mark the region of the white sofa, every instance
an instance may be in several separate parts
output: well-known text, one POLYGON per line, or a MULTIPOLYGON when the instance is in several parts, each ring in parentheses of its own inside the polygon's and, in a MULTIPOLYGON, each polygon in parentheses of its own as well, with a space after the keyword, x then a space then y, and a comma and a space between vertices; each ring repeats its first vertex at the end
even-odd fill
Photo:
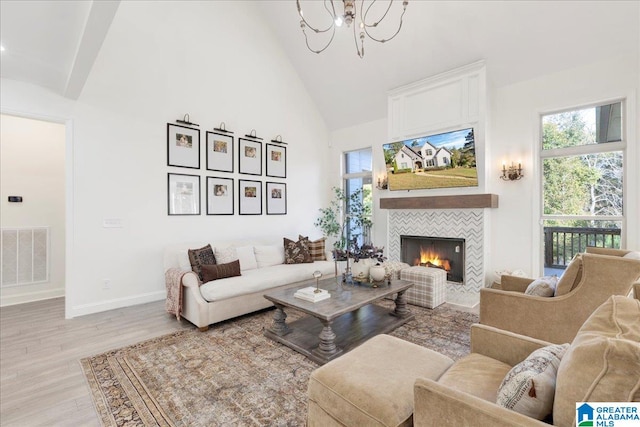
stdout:
POLYGON ((178 268, 186 272, 182 278, 183 290, 182 316, 204 331, 211 324, 269 307, 273 304, 262 296, 265 292, 316 283, 312 273, 317 270, 323 274, 322 278, 333 277, 335 273, 335 267, 330 252, 327 252, 327 261, 318 261, 302 264, 284 264, 284 247, 282 239, 277 241, 237 240, 233 241, 184 243, 167 247, 164 253, 164 271, 173 268, 178 268), (209 242, 214 250, 223 248, 234 247, 238 249, 241 272, 241 276, 220 279, 199 285, 198 276, 192 271, 188 256, 188 250, 205 246, 209 242), (273 257, 276 250, 279 256, 273 257))

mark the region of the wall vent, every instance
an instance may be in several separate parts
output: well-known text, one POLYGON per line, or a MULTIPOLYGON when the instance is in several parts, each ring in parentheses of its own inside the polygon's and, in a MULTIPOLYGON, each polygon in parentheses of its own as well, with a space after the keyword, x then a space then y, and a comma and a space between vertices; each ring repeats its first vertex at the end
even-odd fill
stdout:
POLYGON ((20 286, 41 283, 49 281, 49 227, 22 227, 18 228, 1 228, 0 254, 1 262, 0 286, 5 287, 20 286))

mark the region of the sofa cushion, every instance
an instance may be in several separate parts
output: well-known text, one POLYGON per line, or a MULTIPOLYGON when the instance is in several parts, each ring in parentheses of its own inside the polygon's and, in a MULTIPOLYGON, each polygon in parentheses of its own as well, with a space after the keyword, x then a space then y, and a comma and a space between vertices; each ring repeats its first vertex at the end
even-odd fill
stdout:
POLYGON ((539 349, 533 352, 523 361, 512 368, 506 376, 499 388, 496 403, 499 405, 539 420, 545 419, 552 411, 555 392, 557 369, 563 356, 570 344, 554 344, 539 349))
POLYGON ((438 382, 448 387, 462 391, 493 403, 496 402, 497 392, 504 378, 511 368, 511 366, 495 359, 476 353, 472 353, 459 360, 446 372, 441 377, 438 382))
POLYGON ((265 292, 276 287, 303 282, 314 283, 313 272, 317 270, 327 277, 334 274, 334 263, 329 261, 317 261, 312 263, 298 264, 283 264, 251 270, 243 271, 241 276, 227 278, 206 283, 199 288, 202 296, 207 302, 219 301, 238 296, 259 292, 265 292))
POLYGON ((285 264, 290 264, 309 263, 313 262, 310 255, 307 245, 304 240, 293 241, 285 237, 284 240, 285 264))
POLYGON ((216 259, 218 263, 226 264, 239 259, 237 251, 235 247, 219 247, 215 246, 214 253, 216 259))
POLYGON ((258 268, 253 246, 244 246, 240 247, 237 247, 236 250, 237 255, 240 262, 240 268, 242 271, 254 269, 258 268))
POLYGON ((210 244, 207 244, 206 246, 196 249, 188 249, 188 255, 192 271, 194 271, 199 277, 202 282, 206 282, 205 281, 202 276, 201 271, 201 265, 211 265, 216 264, 216 259, 214 255, 213 250, 210 244))
POLYGON ((524 293, 527 295, 530 295, 544 297, 550 297, 554 296, 558 279, 556 276, 545 276, 535 280, 530 284, 528 286, 524 293))
POLYGON ((309 251, 310 256, 313 261, 320 261, 327 260, 325 249, 325 244, 326 238, 322 238, 314 241, 310 241, 308 237, 306 237, 299 235, 299 240, 304 241, 309 251))
POLYGON ((558 281, 554 295, 559 296, 567 294, 574 288, 575 288, 582 278, 583 263, 581 254, 577 254, 570 263, 558 281))
POLYGON ((239 276, 241 275, 240 266, 240 262, 237 260, 227 264, 204 265, 201 266, 202 276, 204 282, 209 282, 225 278, 239 276))
POLYGON ((612 296, 592 313, 579 330, 570 347, 560 363, 556 383, 556 395, 553 409, 554 425, 574 425, 575 402, 623 402, 640 401, 640 320, 640 301, 622 296, 612 296))
POLYGON ((285 259, 284 252, 284 248, 281 246, 272 245, 274 246, 254 246, 254 252, 258 268, 268 267, 275 265, 283 264, 285 259))

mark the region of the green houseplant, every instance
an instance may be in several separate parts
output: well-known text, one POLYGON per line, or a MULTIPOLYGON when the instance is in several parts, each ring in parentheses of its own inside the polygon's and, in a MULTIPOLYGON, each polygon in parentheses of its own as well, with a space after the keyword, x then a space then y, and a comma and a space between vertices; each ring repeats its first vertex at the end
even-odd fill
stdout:
POLYGON ((352 245, 357 246, 357 239, 359 236, 356 231, 370 229, 372 225, 372 221, 370 220, 371 210, 370 206, 363 202, 364 191, 359 189, 348 195, 341 188, 333 187, 334 197, 330 202, 328 207, 319 209, 320 215, 313 224, 320 229, 325 237, 334 238, 334 258, 337 260, 345 260, 352 245), (351 242, 347 240, 349 235, 351 238, 351 242))

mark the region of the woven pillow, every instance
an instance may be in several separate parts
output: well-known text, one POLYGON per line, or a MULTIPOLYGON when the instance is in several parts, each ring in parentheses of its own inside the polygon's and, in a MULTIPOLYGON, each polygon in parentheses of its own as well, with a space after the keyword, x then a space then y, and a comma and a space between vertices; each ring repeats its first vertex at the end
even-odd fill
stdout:
POLYGON ((300 240, 296 242, 286 238, 284 240, 285 264, 313 263, 308 248, 304 241, 300 240))
POLYGON ((198 249, 188 249, 188 255, 189 259, 192 270, 198 275, 201 281, 203 280, 201 273, 201 266, 206 264, 207 265, 211 265, 216 264, 216 259, 213 252, 212 248, 210 244, 198 249))
POLYGON ((554 400, 557 370, 563 356, 569 347, 569 344, 556 344, 541 348, 533 352, 523 361, 515 366, 508 372, 498 390, 496 404, 542 421, 552 412, 554 400))
POLYGON ((238 260, 239 258, 237 251, 235 247, 231 247, 221 248, 215 247, 215 257, 218 263, 229 263, 235 260, 238 260))
POLYGON ((322 261, 327 260, 326 255, 325 248, 325 244, 326 238, 322 238, 314 241, 310 241, 308 237, 306 237, 299 235, 299 240, 304 242, 307 246, 312 260, 314 261, 318 260, 322 261))
POLYGON ((530 284, 528 286, 524 293, 527 295, 531 295, 545 297, 552 297, 554 296, 558 279, 557 276, 546 276, 535 280, 530 284))
POLYGON ((202 270, 203 280, 204 283, 229 277, 240 276, 241 274, 240 267, 240 263, 238 259, 229 263, 212 265, 201 265, 202 270))

